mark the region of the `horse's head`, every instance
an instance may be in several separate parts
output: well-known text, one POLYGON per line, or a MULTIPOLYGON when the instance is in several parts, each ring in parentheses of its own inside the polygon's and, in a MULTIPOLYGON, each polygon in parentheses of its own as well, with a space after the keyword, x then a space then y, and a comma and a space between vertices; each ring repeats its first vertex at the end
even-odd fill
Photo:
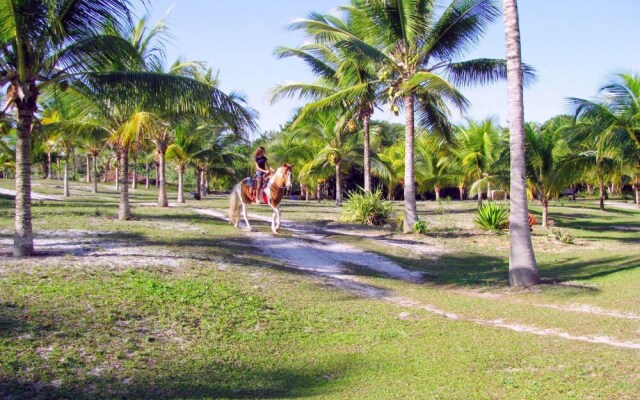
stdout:
POLYGON ((277 169, 274 179, 276 179, 276 183, 279 187, 283 187, 287 189, 291 189, 292 185, 292 170, 293 166, 287 163, 283 163, 282 166, 277 169))

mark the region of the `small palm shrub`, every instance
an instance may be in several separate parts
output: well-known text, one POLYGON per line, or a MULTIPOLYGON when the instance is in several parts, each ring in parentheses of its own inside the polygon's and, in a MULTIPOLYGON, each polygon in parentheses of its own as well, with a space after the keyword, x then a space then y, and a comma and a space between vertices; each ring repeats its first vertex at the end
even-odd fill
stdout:
POLYGON ((373 226, 381 226, 387 224, 393 215, 393 206, 392 202, 383 199, 381 190, 369 193, 352 192, 343 207, 340 219, 345 222, 358 223, 373 226))
POLYGON ((419 234, 426 234, 428 231, 427 224, 423 221, 416 221, 414 224, 413 229, 414 233, 419 234))
POLYGON ((575 237, 570 233, 568 231, 556 228, 550 228, 550 231, 555 238, 557 240, 562 243, 567 244, 573 244, 574 242, 575 237))
POLYGON ((493 202, 485 202, 476 212, 476 216, 474 221, 479 228, 486 230, 492 230, 496 231, 506 229, 509 225, 509 215, 507 211, 503 206, 493 202))

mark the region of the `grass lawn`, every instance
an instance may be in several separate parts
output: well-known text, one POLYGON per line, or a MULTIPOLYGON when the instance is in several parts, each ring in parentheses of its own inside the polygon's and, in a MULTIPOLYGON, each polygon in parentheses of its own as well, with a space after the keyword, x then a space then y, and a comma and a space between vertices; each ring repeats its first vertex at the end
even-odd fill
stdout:
MULTIPOLYGON (((429 232, 426 236, 400 235, 389 229, 361 228, 367 235, 358 235, 355 227, 338 222, 340 210, 329 202, 285 201, 282 218, 322 229, 329 240, 386 256, 404 268, 424 272, 425 283, 412 283, 361 270, 358 280, 419 306, 370 297, 339 288, 327 277, 305 274, 264 255, 243 232, 225 222, 195 213, 194 207, 225 211, 229 202, 221 196, 163 209, 145 205, 154 202, 158 192, 141 188, 132 193, 134 221, 117 222, 117 194, 111 185, 100 186, 104 193, 92 194, 87 184, 74 182, 71 187, 72 197, 63 201, 34 200, 34 227, 37 249, 48 254, 23 260, 0 255, 0 399, 65 398, 181 398, 466 399, 637 399, 640 395, 640 349, 615 346, 610 343, 640 344, 640 211, 612 207, 602 213, 592 201, 553 203, 549 212, 557 227, 574 236, 574 244, 564 244, 537 225, 532 236, 544 285, 528 290, 507 287, 508 235, 481 232, 472 225, 475 202, 419 203, 420 218, 428 223, 429 232), (536 332, 500 327, 503 323, 512 327, 537 327, 536 332), (579 338, 601 338, 603 343, 592 343, 579 338), (446 311, 448 318, 432 310, 446 311)), ((0 253, 8 253, 13 233, 13 199, 0 195, 0 253)), ((37 180, 33 190, 46 195, 61 195, 61 182, 37 180)), ((252 219, 258 231, 268 234, 268 223, 252 219)), ((252 207, 250 212, 269 216, 268 209, 252 207)), ((0 179, 0 188, 12 188, 13 182, 0 179)), ((531 212, 541 215, 541 209, 533 204, 531 212)), ((283 242, 293 233, 284 231, 283 242)))

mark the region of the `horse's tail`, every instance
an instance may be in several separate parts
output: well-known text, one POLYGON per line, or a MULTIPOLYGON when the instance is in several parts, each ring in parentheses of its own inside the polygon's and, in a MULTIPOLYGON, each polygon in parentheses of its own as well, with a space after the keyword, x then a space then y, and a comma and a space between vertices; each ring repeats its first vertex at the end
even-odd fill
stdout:
POLYGON ((241 187, 241 183, 238 183, 232 191, 230 195, 229 218, 230 223, 235 226, 238 221, 239 217, 239 212, 241 205, 240 193, 241 187))

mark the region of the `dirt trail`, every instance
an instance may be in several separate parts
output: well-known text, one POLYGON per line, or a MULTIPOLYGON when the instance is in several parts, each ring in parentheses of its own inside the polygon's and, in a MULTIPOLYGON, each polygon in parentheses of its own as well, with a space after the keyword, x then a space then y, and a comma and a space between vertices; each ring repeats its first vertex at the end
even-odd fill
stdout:
MULTIPOLYGON (((418 309, 453 320, 467 321, 481 325, 542 336, 549 336, 590 343, 602 344, 620 348, 640 350, 640 343, 620 341, 603 335, 576 335, 558 329, 511 323, 501 319, 489 320, 447 312, 431 305, 418 303, 410 299, 393 295, 391 292, 365 284, 356 276, 350 274, 349 266, 367 268, 387 275, 391 277, 414 282, 422 281, 422 276, 419 272, 406 270, 385 257, 328 239, 326 233, 322 235, 322 230, 303 224, 283 221, 283 227, 293 232, 293 237, 280 237, 260 232, 247 233, 248 237, 263 253, 292 267, 323 278, 338 287, 360 293, 367 297, 383 300, 404 308, 418 309)), ((228 221, 228 217, 223 212, 209 209, 193 209, 197 213, 228 221)), ((271 222, 269 217, 252 215, 253 218, 271 222)))
MULTIPOLYGON (((54 200, 58 201, 62 200, 62 196, 56 196, 46 195, 38 193, 32 191, 31 194, 31 198, 35 200, 54 200)), ((15 190, 0 188, 0 194, 6 195, 14 197, 16 193, 15 190)))

